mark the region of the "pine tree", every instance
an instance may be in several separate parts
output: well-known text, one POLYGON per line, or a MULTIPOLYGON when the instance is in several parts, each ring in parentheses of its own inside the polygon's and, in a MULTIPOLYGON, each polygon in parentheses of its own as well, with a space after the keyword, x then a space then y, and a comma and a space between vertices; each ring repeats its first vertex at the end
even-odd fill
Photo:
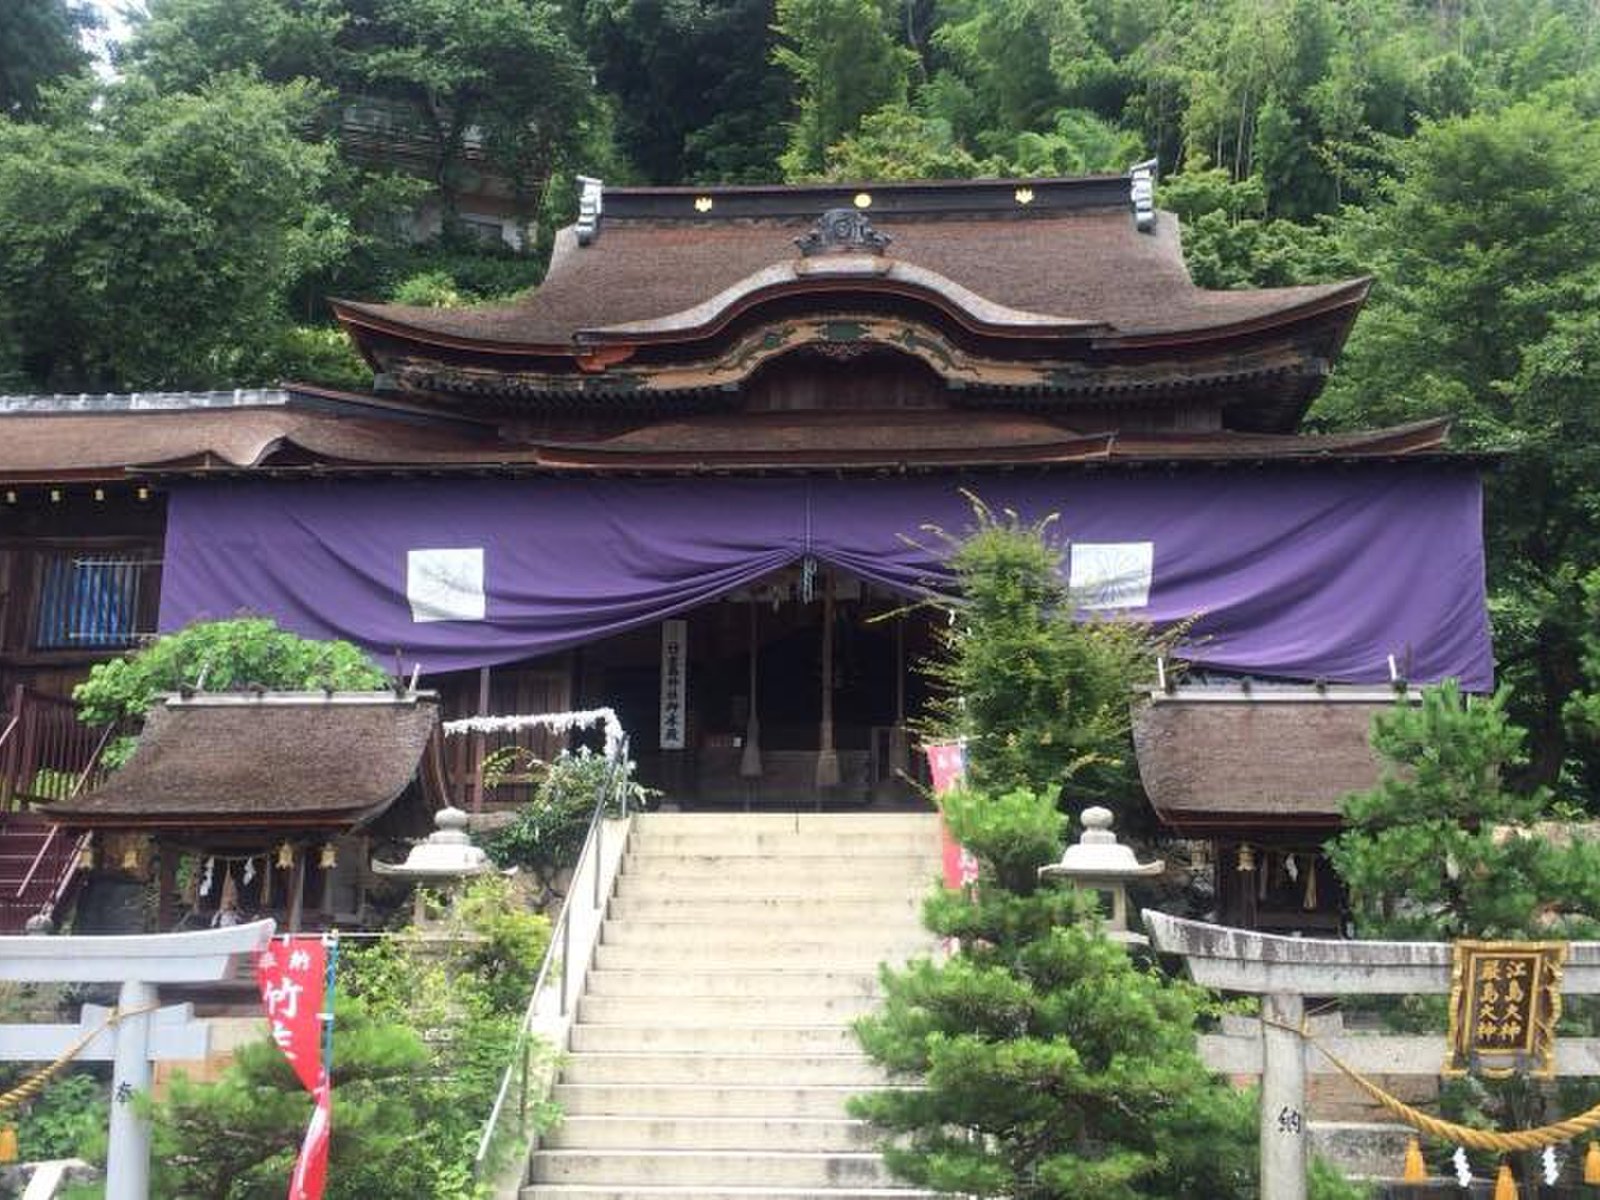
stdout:
POLYGON ((1194 1031, 1205 993, 1138 963, 1095 927, 1081 892, 1037 882, 1037 867, 1058 857, 1064 823, 1051 796, 1018 789, 1004 794, 960 793, 946 798, 946 815, 954 834, 982 864, 978 883, 970 894, 943 891, 927 903, 924 920, 935 933, 961 939, 961 950, 943 963, 925 959, 885 974, 886 1006, 857 1025, 866 1051, 893 1071, 922 1078, 925 1088, 881 1091, 855 1099, 852 1111, 897 1138, 884 1149, 891 1170, 911 1183, 943 1191, 1026 1200, 1089 1196, 1104 1200, 1162 1197, 1212 1200, 1255 1196, 1254 1100, 1209 1075, 1198 1058, 1194 1031))

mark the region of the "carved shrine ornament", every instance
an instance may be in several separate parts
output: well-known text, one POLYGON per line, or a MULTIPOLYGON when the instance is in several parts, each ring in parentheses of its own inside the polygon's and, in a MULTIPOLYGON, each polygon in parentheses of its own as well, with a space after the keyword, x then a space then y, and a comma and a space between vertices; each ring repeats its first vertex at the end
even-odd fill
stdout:
POLYGON ((794 240, 804 258, 826 253, 861 253, 881 255, 893 239, 875 230, 863 212, 847 208, 834 208, 824 212, 811 231, 794 240))
POLYGON ((1454 1077, 1472 1072, 1488 1078, 1501 1078, 1520 1072, 1547 1078, 1555 1073, 1554 1047, 1555 1029, 1562 1010, 1561 981, 1568 948, 1564 942, 1459 941, 1454 942, 1449 1013, 1449 1054, 1442 1073, 1454 1077))

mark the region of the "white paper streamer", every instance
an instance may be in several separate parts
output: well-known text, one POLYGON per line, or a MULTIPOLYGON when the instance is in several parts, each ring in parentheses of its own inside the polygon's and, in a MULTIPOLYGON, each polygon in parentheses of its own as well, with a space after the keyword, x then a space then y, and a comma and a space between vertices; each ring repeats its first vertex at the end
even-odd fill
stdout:
POLYGON ((1558 1182, 1560 1171, 1560 1164, 1554 1146, 1546 1146, 1541 1157, 1544 1174, 1544 1182, 1548 1185, 1553 1185, 1558 1182))
POLYGON ((242 881, 243 885, 248 886, 253 880, 256 874, 255 861, 252 857, 244 860, 244 865, 242 873, 242 881))
POLYGON ((207 857, 204 864, 202 876, 198 889, 198 894, 202 896, 209 895, 212 887, 216 859, 207 857))
POLYGON ((471 717, 444 723, 442 727, 447 735, 467 733, 491 733, 532 728, 546 728, 557 734, 601 724, 605 732, 605 756, 614 760, 620 753, 625 732, 614 710, 606 706, 590 710, 495 717, 471 717))
POLYGON ((1457 1174, 1459 1186, 1465 1189, 1471 1185, 1473 1178, 1471 1166, 1464 1148, 1458 1146, 1451 1158, 1457 1174))

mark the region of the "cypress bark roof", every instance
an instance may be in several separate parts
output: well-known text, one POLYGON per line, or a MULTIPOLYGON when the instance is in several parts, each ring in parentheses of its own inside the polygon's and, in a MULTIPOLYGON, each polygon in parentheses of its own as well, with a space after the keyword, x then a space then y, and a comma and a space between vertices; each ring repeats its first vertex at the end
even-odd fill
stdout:
POLYGON ((1133 733, 1140 776, 1148 796, 1160 819, 1180 832, 1302 825, 1336 827, 1346 794, 1375 787, 1381 775, 1381 762, 1368 741, 1373 716, 1393 706, 1383 693, 1264 689, 1255 697, 1235 688, 1211 693, 1197 689, 1171 696, 1155 696, 1136 710, 1133 733))
POLYGON ((134 756, 97 790, 50 805, 49 816, 69 827, 194 828, 219 825, 234 828, 350 828, 380 816, 411 784, 438 718, 437 702, 430 694, 314 693, 172 697, 150 710, 134 756))

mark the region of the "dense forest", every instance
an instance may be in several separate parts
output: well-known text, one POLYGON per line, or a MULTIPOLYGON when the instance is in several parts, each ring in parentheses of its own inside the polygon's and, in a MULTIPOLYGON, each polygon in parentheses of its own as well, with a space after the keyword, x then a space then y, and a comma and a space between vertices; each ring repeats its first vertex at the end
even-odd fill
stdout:
POLYGON ((362 369, 325 316, 328 294, 450 304, 509 294, 536 283, 551 231, 571 216, 576 172, 641 183, 1076 174, 1160 159, 1159 205, 1182 215, 1191 272, 1208 287, 1268 285, 1373 275, 1374 295, 1311 421, 1318 427, 1373 425, 1450 413, 1458 448, 1488 452, 1492 610, 1501 671, 1534 735, 1528 773, 1577 806, 1599 808, 1600 644, 1600 252, 1600 8, 1591 0, 150 0, 102 78, 79 43, 93 13, 77 0, 7 0, 0 8, 0 391, 232 386, 293 377, 362 383, 362 369), (529 249, 490 251, 452 226, 453 202, 474 170, 507 180, 529 249), (374 102, 401 116, 413 154, 398 165, 349 138, 347 113, 374 102), (443 233, 423 245, 409 240, 402 217, 426 191, 443 199, 443 233))

